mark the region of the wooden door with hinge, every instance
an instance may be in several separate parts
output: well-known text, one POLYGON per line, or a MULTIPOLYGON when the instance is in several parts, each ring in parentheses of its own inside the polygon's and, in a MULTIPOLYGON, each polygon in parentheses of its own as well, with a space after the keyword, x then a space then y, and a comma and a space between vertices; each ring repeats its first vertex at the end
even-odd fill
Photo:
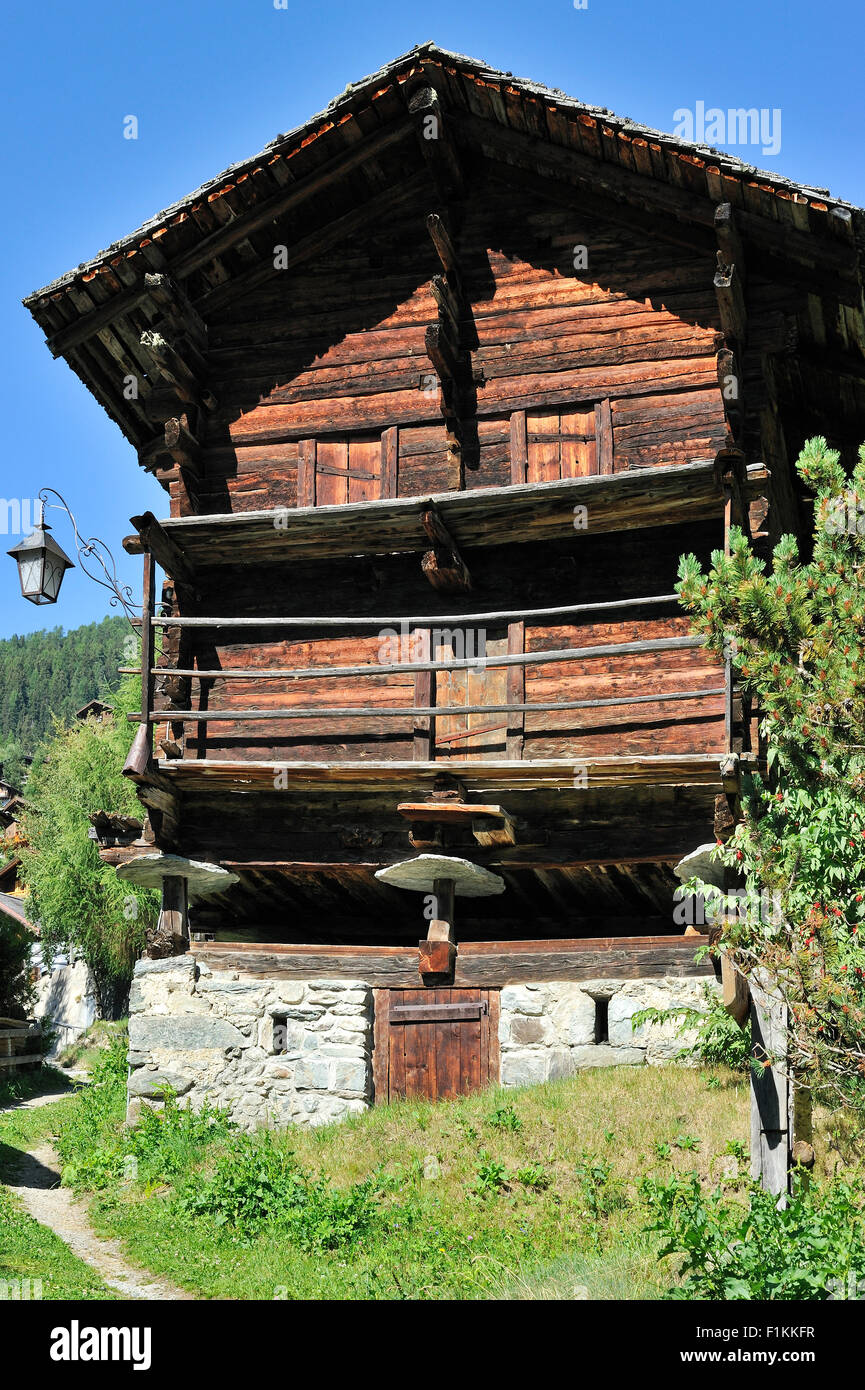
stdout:
POLYGON ((498 1035, 499 1013, 499 990, 474 988, 456 989, 439 988, 411 990, 381 989, 374 991, 375 1033, 373 1064, 376 1103, 402 1098, 446 1099, 473 1092, 499 1080, 500 1056, 498 1035))

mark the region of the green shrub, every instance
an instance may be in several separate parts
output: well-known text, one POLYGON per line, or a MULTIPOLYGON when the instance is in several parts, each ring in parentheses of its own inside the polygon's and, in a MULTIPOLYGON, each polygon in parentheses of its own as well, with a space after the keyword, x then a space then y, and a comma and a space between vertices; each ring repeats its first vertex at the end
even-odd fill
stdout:
POLYGON ((777 1198, 755 1184, 731 1195, 718 1188, 705 1193, 696 1172, 662 1181, 648 1176, 641 1182, 641 1193, 653 1217, 646 1230, 662 1237, 659 1259, 676 1254, 683 1257, 678 1273, 682 1282, 666 1289, 665 1298, 688 1300, 820 1300, 847 1296, 846 1290, 865 1277, 865 1192, 860 1179, 836 1179, 807 1186, 798 1180, 786 1207, 778 1209, 777 1198))
POLYGON ((33 1003, 35 991, 30 976, 30 951, 35 941, 32 932, 22 923, 4 913, 0 913, 0 1015, 17 1019, 26 1019, 33 1003))
POLYGON ((745 1071, 749 1068, 751 1045, 750 1022, 744 1029, 728 1014, 715 991, 708 985, 704 985, 705 1008, 699 1010, 689 1006, 682 1006, 665 1009, 645 1008, 634 1014, 631 1021, 634 1029, 646 1024, 661 1023, 679 1019, 682 1031, 696 1030, 696 1038, 690 1046, 683 1047, 677 1055, 681 1060, 697 1060, 708 1065, 725 1065, 734 1071, 745 1071))
POLYGON ((134 965, 158 916, 158 894, 119 880, 113 867, 101 862, 96 842, 89 838, 91 812, 98 810, 141 816, 141 807, 132 784, 121 774, 131 738, 125 715, 140 706, 140 680, 129 676, 110 694, 117 716, 103 724, 90 719, 67 728, 58 721, 41 747, 28 779, 26 807, 22 819, 26 843, 20 847, 32 918, 40 923, 43 952, 49 964, 54 953, 71 945, 80 949, 94 978, 100 1016, 118 1018, 125 1010, 134 965))
POLYGON ((178 1198, 177 1209, 192 1219, 202 1217, 243 1237, 251 1237, 266 1226, 286 1231, 293 1243, 304 1250, 329 1250, 351 1247, 370 1230, 377 1219, 379 1188, 373 1178, 344 1189, 333 1188, 326 1177, 313 1178, 300 1167, 292 1151, 266 1131, 258 1135, 236 1134, 217 1159, 212 1177, 187 1188, 178 1198))
POLYGON ((140 1181, 152 1183, 166 1182, 185 1172, 201 1161, 208 1146, 229 1136, 236 1128, 225 1111, 206 1105, 198 1110, 178 1105, 176 1097, 168 1090, 163 1105, 158 1108, 142 1107, 138 1120, 124 1144, 125 1156, 136 1160, 131 1170, 140 1181))
POLYGON ((470 1193, 476 1196, 494 1196, 509 1183, 509 1177, 505 1165, 491 1157, 486 1150, 481 1150, 479 1156, 480 1160, 475 1179, 469 1189, 470 1193))
POLYGON ((522 1131, 522 1122, 512 1105, 501 1105, 494 1110, 490 1116, 488 1122, 490 1126, 497 1129, 516 1133, 522 1131))
POLYGON ((122 1175, 124 1151, 120 1127, 125 1117, 128 1039, 125 1028, 111 1037, 94 1061, 90 1082, 80 1093, 75 1104, 60 1122, 56 1146, 63 1165, 63 1181, 65 1185, 96 1189, 106 1186, 122 1175))

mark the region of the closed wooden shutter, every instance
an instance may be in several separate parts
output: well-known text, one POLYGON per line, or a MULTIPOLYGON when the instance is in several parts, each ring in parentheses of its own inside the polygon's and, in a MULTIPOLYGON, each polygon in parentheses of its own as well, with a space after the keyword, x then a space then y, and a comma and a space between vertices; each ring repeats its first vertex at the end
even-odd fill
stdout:
POLYGON ((300 441, 298 452, 298 506, 336 505, 374 500, 397 496, 398 430, 394 426, 373 437, 368 436, 345 439, 312 439, 300 441))
POLYGON ((511 475, 512 483, 533 483, 609 473, 613 471, 613 442, 610 403, 606 400, 589 407, 515 411, 510 420, 511 475))

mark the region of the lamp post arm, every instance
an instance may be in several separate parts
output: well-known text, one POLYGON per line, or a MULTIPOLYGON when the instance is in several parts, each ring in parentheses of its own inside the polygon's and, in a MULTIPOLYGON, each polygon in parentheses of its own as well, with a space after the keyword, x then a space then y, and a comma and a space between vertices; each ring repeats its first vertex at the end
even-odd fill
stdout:
POLYGON ((110 602, 112 607, 120 606, 136 632, 132 619, 138 616, 139 611, 133 601, 133 591, 130 585, 122 585, 117 576, 115 559, 109 547, 97 537, 83 538, 79 530, 74 516, 64 498, 55 489, 46 487, 40 490, 38 499, 44 511, 46 505, 55 510, 61 510, 66 514, 72 525, 80 567, 92 581, 109 590, 112 595, 110 602), (85 562, 90 559, 95 560, 102 572, 104 579, 89 569, 85 562), (58 499, 56 503, 47 502, 48 494, 58 499))

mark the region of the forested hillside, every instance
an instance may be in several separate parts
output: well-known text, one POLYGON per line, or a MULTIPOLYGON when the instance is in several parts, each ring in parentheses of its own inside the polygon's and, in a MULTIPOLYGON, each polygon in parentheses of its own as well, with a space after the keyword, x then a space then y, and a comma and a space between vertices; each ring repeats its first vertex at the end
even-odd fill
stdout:
POLYGON ((107 684, 116 682, 117 668, 121 664, 124 638, 130 630, 123 617, 115 616, 65 632, 58 627, 0 640, 0 760, 5 763, 5 775, 15 783, 20 776, 21 754, 34 752, 42 736, 50 729, 52 714, 67 720, 79 708, 100 694, 107 684))

